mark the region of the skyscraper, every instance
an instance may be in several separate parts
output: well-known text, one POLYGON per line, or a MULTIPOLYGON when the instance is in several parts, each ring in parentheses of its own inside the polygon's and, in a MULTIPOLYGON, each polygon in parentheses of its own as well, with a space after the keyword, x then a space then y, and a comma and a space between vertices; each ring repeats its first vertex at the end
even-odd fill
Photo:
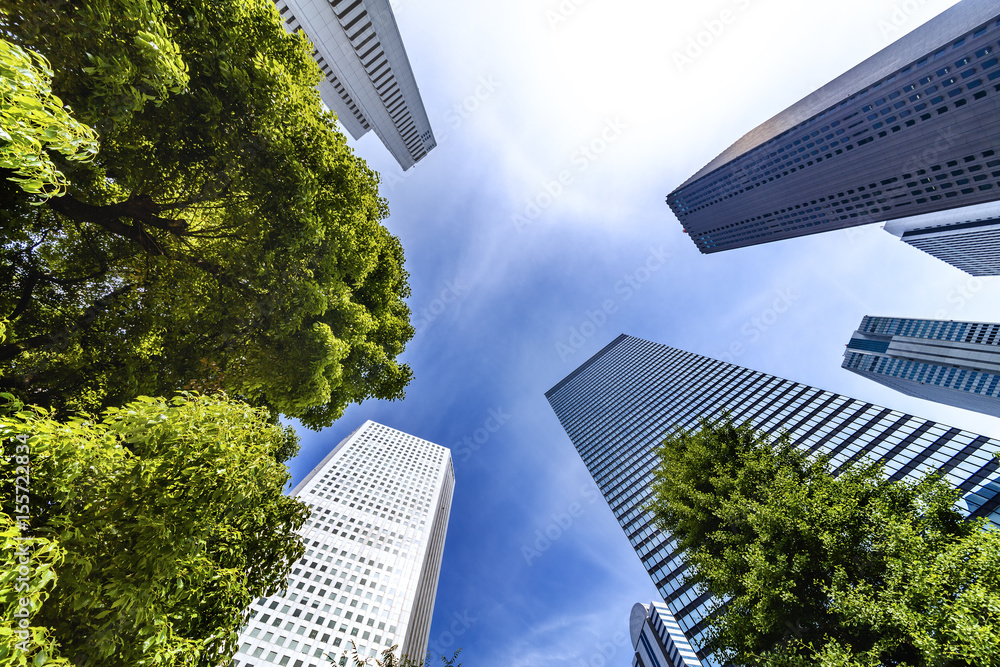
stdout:
POLYGON ((909 244, 974 276, 1000 276, 1000 201, 990 203, 905 218, 888 222, 883 228, 909 244))
POLYGON ((242 630, 234 667, 264 666, 319 667, 330 664, 324 654, 340 657, 353 640, 361 657, 373 657, 392 645, 400 645, 400 653, 422 660, 426 651, 454 485, 453 465, 448 449, 368 420, 339 444, 290 493, 308 504, 313 514, 302 529, 307 554, 294 566, 285 592, 254 602, 251 622, 242 630))
POLYGON ((339 120, 355 140, 372 129, 405 171, 437 145, 388 0, 276 0, 276 5, 290 33, 302 29, 316 49, 313 54, 325 77, 318 88, 325 104, 336 112, 339 120))
POLYGON ((846 347, 842 368, 909 395, 1000 417, 1000 324, 865 316, 846 347))
POLYGON ((707 665, 718 664, 704 651, 703 635, 711 598, 684 584, 685 565, 672 537, 656 529, 652 515, 642 509, 651 500, 650 486, 657 461, 656 449, 663 438, 676 428, 695 429, 699 418, 728 410, 738 422, 748 421, 774 435, 784 428, 799 447, 828 454, 834 467, 863 458, 881 460, 890 479, 910 478, 935 469, 962 492, 961 509, 1000 524, 1000 473, 992 452, 1000 450, 999 441, 778 377, 622 334, 548 391, 546 397, 686 637, 707 665))
POLYGON ((996 54, 1000 39, 1000 7, 992 0, 963 0, 754 129, 668 195, 667 201, 686 232, 704 254, 831 230, 979 204, 1000 199, 1000 65, 996 54))
POLYGON ((700 664, 694 651, 688 642, 666 605, 661 602, 654 601, 647 605, 635 603, 630 615, 630 636, 634 652, 632 667, 691 667, 700 664))

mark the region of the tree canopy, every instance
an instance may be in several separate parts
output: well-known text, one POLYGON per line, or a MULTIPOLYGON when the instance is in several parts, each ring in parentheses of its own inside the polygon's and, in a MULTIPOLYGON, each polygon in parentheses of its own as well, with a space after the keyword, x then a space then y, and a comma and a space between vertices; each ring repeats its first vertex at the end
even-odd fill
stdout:
POLYGON ((51 92, 51 71, 46 60, 39 54, 24 50, 5 40, 0 40, 0 143, 0 168, 14 172, 8 178, 26 192, 37 195, 42 199, 61 194, 65 188, 65 177, 58 171, 48 153, 49 149, 56 151, 66 159, 80 161, 91 160, 98 150, 96 135, 92 129, 76 121, 51 92))
POLYGON ((684 550, 691 582, 720 601, 709 621, 709 647, 734 665, 874 667, 878 666, 947 667, 1000 665, 1000 531, 984 529, 983 521, 966 521, 955 508, 957 492, 935 475, 916 482, 888 482, 878 464, 848 464, 834 471, 827 457, 813 457, 795 447, 784 434, 774 439, 747 424, 737 425, 727 416, 717 420, 702 420, 699 431, 675 433, 662 444, 650 510, 684 550))
POLYGON ((0 499, 0 537, 8 547, 0 576, 0 605, 12 612, 0 626, 0 663, 43 664, 59 656, 77 666, 218 665, 236 652, 238 631, 249 619, 250 600, 282 591, 292 564, 305 552, 297 532, 307 517, 307 506, 282 492, 291 475, 283 462, 298 451, 294 432, 271 423, 266 412, 223 397, 179 396, 169 401, 144 398, 96 417, 83 416, 60 422, 40 408, 25 410, 6 394, 7 407, 0 414, 0 436, 5 454, 0 461, 3 488, 13 490, 0 499), (26 589, 16 587, 20 565, 13 561, 20 545, 28 552, 26 589), (18 635, 20 619, 25 619, 29 636, 18 635), (29 604, 19 615, 23 596, 29 604))
POLYGON ((315 88, 321 75, 305 36, 287 34, 271 0, 0 0, 0 18, 7 36, 18 48, 44 56, 52 66, 51 94, 71 108, 74 119, 98 132, 101 150, 88 162, 73 162, 51 149, 46 155, 65 177, 64 193, 42 200, 8 180, 12 172, 0 171, 0 318, 8 321, 8 342, 0 346, 0 385, 33 404, 91 410, 120 405, 140 395, 170 395, 177 390, 224 391, 317 428, 333 422, 347 404, 371 397, 400 398, 412 372, 395 360, 413 333, 405 300, 409 293, 401 244, 382 225, 388 209, 378 191, 379 177, 350 151, 315 88))

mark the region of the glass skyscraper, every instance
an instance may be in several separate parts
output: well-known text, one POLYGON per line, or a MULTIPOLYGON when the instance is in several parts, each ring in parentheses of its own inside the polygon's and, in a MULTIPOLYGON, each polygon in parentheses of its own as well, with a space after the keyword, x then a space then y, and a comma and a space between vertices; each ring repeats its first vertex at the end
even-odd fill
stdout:
POLYGON ((909 395, 1000 417, 1000 324, 865 316, 848 344, 844 355, 843 368, 909 395))
POLYGON ((970 206, 1000 200, 1000 59, 1000 8, 994 0, 963 0, 752 130, 668 195, 667 202, 686 232, 704 254, 820 232, 970 206))
POLYGON ((710 597, 685 585, 682 559, 671 536, 656 529, 652 515, 642 509, 651 500, 650 489, 658 444, 676 428, 695 429, 700 416, 712 417, 727 409, 738 422, 748 421, 774 435, 784 428, 799 447, 828 454, 834 466, 864 458, 881 460, 891 480, 914 477, 936 469, 961 492, 961 508, 972 516, 983 516, 1000 525, 1000 473, 993 453, 1000 450, 997 440, 742 367, 622 334, 547 392, 546 397, 683 632, 706 665, 717 664, 704 649, 705 615, 714 603, 710 597))
POLYGON ((290 493, 308 504, 313 514, 301 530, 307 553, 294 567, 284 592, 258 601, 251 607, 252 619, 242 632, 233 667, 322 667, 330 664, 328 654, 344 665, 343 653, 354 642, 361 658, 371 658, 393 645, 401 646, 398 652, 422 661, 426 651, 454 486, 454 473, 449 449, 376 423, 369 420, 339 444, 290 493))

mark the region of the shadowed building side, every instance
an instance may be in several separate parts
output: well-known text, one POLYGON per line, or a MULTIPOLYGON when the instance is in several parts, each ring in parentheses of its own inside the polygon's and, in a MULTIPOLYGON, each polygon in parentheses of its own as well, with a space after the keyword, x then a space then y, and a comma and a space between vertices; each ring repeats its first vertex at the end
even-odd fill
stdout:
POLYGON ((974 276, 983 277, 1000 275, 1000 201, 906 218, 888 222, 883 228, 911 245, 974 276))
POLYGON ((324 75, 319 88, 324 103, 336 112, 338 118, 354 139, 358 139, 372 129, 405 171, 437 145, 406 52, 388 0, 276 0, 276 5, 290 33, 302 29, 315 47, 313 55, 324 75))
POLYGON ((1000 8, 991 0, 964 0, 748 133, 669 195, 666 201, 700 251, 708 253, 860 225, 989 202, 1000 198, 1000 65, 996 54, 1000 44, 1000 8))

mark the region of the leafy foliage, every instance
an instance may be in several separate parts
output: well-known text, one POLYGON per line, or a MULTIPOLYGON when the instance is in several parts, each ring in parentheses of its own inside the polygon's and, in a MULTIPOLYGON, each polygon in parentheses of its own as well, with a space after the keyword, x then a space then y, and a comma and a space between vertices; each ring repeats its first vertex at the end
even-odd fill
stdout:
POLYGON ((0 512, 0 546, 3 552, 0 556, 0 609, 3 613, 0 619, 0 664, 20 667, 30 665, 47 665, 52 667, 69 664, 65 658, 60 658, 55 640, 48 628, 31 623, 43 603, 56 579, 55 570, 62 562, 63 552, 53 541, 24 535, 12 518, 4 512, 0 512))
POLYGON ((58 98, 52 95, 50 84, 52 73, 46 60, 36 53, 25 50, 0 38, 0 146, 0 168, 14 171, 7 179, 14 182, 25 192, 37 195, 42 199, 63 194, 66 184, 65 177, 55 166, 47 151, 52 150, 59 152, 67 159, 78 161, 89 161, 98 153, 97 135, 88 127, 74 120, 58 98))
POLYGON ((912 667, 1000 665, 1000 532, 985 529, 982 522, 965 521, 955 509, 956 492, 945 482, 931 475, 917 482, 889 483, 878 465, 848 464, 833 473, 829 460, 799 451, 784 434, 774 439, 726 416, 717 421, 703 420, 697 433, 677 432, 664 442, 655 481, 655 499, 650 508, 662 528, 674 535, 687 558, 693 583, 722 602, 710 620, 710 647, 735 665, 862 667, 908 665, 912 667))
MULTIPOLYGON (((58 422, 42 409, 14 409, 0 420, 0 434, 5 450, 0 472, 4 489, 13 489, 18 462, 10 450, 12 443, 26 443, 30 452, 30 480, 26 504, 5 493, 1 510, 8 515, 26 515, 20 531, 63 555, 53 567, 58 580, 31 620, 42 629, 37 640, 55 639, 63 656, 78 666, 215 665, 235 653, 238 629, 248 621, 247 607, 253 598, 281 591, 292 564, 305 551, 296 533, 308 514, 303 504, 282 494, 290 475, 283 462, 298 451, 293 431, 269 423, 265 412, 228 399, 188 395, 168 401, 144 397, 119 409, 107 409, 100 418, 80 417, 58 422)), ((10 570, 3 571, 3 600, 8 600, 10 570)))
MULTIPOLYGON (((424 663, 407 655, 396 656, 398 646, 394 645, 382 651, 381 657, 362 659, 358 653, 355 641, 350 641, 350 648, 344 651, 339 664, 351 663, 351 667, 430 667, 432 663, 429 651, 424 663)), ((450 658, 444 655, 439 656, 444 667, 461 667, 461 663, 457 662, 461 649, 457 649, 450 658)), ((332 662, 337 662, 337 658, 332 654, 327 654, 328 660, 332 662)))
POLYGON ((350 151, 314 88, 321 75, 303 35, 287 35, 271 0, 96 0, 82 4, 68 0, 0 0, 9 39, 46 55, 53 66, 53 92, 71 105, 77 117, 100 132, 101 150, 91 163, 60 165, 68 180, 67 194, 33 207, 17 188, 0 186, 0 316, 9 322, 9 341, 0 347, 0 384, 34 404, 88 410, 120 405, 140 395, 169 395, 179 389, 223 390, 317 428, 333 422, 348 404, 370 398, 400 398, 411 370, 395 360, 413 333, 404 299, 409 295, 401 245, 380 223, 388 214, 376 174, 350 151))

